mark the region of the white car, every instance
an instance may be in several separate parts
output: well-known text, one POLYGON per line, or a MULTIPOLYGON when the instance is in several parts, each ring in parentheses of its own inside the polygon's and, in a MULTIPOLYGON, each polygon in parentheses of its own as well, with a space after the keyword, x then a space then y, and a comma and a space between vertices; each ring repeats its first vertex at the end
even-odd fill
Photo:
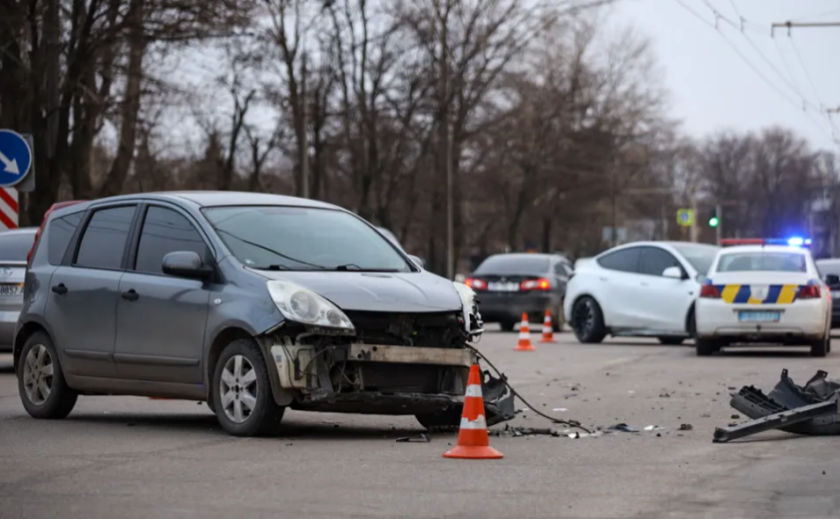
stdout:
MULTIPOLYGON (((732 343, 779 343, 789 345, 810 345, 812 357, 824 357, 830 350, 830 336, 832 301, 828 287, 821 278, 809 250, 797 246, 775 245, 735 245, 721 250, 715 260, 701 289, 696 302, 696 350, 698 355, 709 355, 732 343)), ((729 240, 731 244, 745 240, 729 240)))
POLYGON ((644 241, 621 245, 598 255, 579 265, 568 283, 564 303, 564 316, 581 343, 600 343, 607 335, 656 337, 664 344, 679 344, 693 335, 693 306, 703 278, 720 247, 690 242, 644 241))

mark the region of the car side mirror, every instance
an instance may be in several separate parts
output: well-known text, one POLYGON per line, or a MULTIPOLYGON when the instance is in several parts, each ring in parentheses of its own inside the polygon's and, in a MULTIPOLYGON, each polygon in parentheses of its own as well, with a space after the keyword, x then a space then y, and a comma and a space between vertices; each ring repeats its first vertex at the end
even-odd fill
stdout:
POLYGON ((840 276, 839 276, 835 274, 827 274, 824 279, 825 283, 831 285, 840 284, 840 276))
POLYGON ((185 278, 204 280, 208 279, 213 273, 213 269, 205 265, 200 257, 196 252, 190 251, 175 251, 165 255, 162 262, 162 270, 165 274, 185 278))
POLYGON ((683 270, 676 266, 666 268, 662 273, 663 278, 664 277, 676 279, 684 279, 683 270))
POLYGON ((425 261, 421 258, 417 256, 413 255, 409 255, 409 258, 418 266, 423 269, 425 269, 425 261))

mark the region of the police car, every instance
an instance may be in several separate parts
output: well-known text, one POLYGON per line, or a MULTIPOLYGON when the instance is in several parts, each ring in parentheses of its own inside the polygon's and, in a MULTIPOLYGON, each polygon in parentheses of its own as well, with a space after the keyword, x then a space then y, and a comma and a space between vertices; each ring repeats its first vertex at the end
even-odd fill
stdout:
POLYGON ((722 249, 718 253, 703 282, 695 302, 695 339, 697 355, 706 356, 734 343, 780 343, 786 345, 809 345, 813 357, 824 357, 830 350, 830 334, 832 301, 828 286, 822 281, 809 250, 810 240, 794 238, 789 240, 761 239, 721 240, 722 249))

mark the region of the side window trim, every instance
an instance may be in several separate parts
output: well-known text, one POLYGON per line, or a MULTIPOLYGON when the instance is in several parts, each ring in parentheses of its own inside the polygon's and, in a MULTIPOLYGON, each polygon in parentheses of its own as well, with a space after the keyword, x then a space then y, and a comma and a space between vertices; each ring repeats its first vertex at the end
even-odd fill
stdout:
POLYGON ((113 209, 123 207, 134 207, 135 211, 130 225, 126 243, 128 245, 135 229, 140 212, 138 210, 141 204, 136 201, 126 201, 100 205, 88 208, 86 213, 76 232, 72 246, 68 248, 65 259, 67 265, 76 268, 83 268, 96 270, 125 271, 126 266, 128 246, 124 247, 120 268, 118 269, 106 269, 97 267, 79 266, 76 264, 82 240, 95 213, 101 210, 113 209))
POLYGON ((189 214, 178 206, 155 201, 153 202, 143 202, 137 215, 137 221, 134 227, 135 231, 130 237, 131 241, 127 250, 127 255, 125 263, 125 270, 136 274, 166 277, 166 274, 161 274, 146 272, 140 272, 136 270, 136 264, 140 241, 143 229, 149 209, 154 207, 162 209, 170 210, 184 217, 201 238, 205 245, 210 258, 202 258, 203 261, 212 261, 214 268, 218 256, 207 234, 192 215, 189 214))

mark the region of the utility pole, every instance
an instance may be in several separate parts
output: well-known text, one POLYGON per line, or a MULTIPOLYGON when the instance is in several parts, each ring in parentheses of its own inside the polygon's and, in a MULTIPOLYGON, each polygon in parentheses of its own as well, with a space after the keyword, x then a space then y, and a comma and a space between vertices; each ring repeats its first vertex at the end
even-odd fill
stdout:
POLYGON ((716 204, 716 215, 718 219, 718 223, 715 229, 716 231, 716 240, 718 245, 720 245, 722 237, 723 208, 723 204, 716 204))
POLYGON ((441 84, 441 99, 442 121, 444 136, 444 153, 446 184, 446 271, 448 279, 453 280, 455 267, 454 248, 454 222, 452 164, 453 146, 449 120, 449 97, 447 33, 448 26, 445 18, 441 20, 440 33, 441 57, 440 66, 441 84))
POLYGON ((310 198, 309 159, 308 132, 308 106, 306 84, 307 86, 307 55, 305 50, 302 55, 301 72, 301 96, 302 122, 301 145, 301 178, 302 188, 301 190, 303 198, 310 198))
POLYGON ((690 207, 693 215, 692 222, 690 228, 690 242, 698 242, 698 227, 697 223, 698 215, 698 208, 696 188, 696 185, 693 181, 690 188, 690 207))

